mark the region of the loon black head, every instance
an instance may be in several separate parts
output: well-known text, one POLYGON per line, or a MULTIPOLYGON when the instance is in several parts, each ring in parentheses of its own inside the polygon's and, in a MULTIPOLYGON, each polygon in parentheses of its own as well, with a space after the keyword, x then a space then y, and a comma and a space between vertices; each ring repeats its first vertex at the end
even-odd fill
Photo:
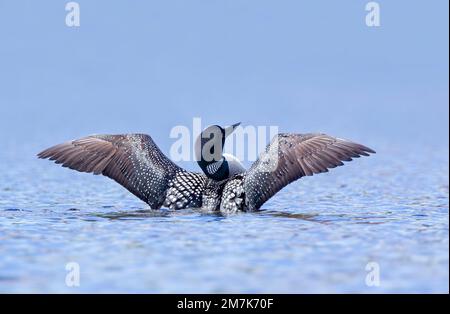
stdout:
POLYGON ((224 128, 217 125, 210 126, 203 130, 196 141, 195 148, 195 153, 197 162, 206 176, 214 180, 219 181, 226 179, 237 172, 246 171, 233 155, 227 158, 228 155, 223 153, 226 137, 230 135, 241 123, 237 123, 224 128))

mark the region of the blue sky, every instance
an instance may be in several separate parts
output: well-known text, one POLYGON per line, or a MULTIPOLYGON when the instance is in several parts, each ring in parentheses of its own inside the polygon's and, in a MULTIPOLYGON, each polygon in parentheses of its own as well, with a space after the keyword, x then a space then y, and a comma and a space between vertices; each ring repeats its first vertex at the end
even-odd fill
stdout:
POLYGON ((205 124, 227 124, 240 121, 246 125, 278 125, 281 131, 303 132, 320 131, 369 143, 391 141, 397 143, 412 141, 448 145, 448 1, 378 1, 381 7, 381 28, 370 28, 365 25, 365 1, 277 1, 257 0, 79 1, 81 26, 77 29, 65 26, 65 1, 44 1, 0 0, 0 141, 26 142, 42 148, 50 144, 93 133, 109 133, 144 132, 152 135, 159 145, 167 152, 173 140, 168 137, 174 125, 192 125, 192 117, 201 117, 205 124))

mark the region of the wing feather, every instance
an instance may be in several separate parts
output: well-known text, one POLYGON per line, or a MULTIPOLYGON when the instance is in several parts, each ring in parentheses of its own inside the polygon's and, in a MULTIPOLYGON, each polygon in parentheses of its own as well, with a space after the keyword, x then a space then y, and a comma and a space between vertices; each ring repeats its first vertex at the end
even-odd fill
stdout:
POLYGON ((311 133, 313 134, 278 134, 267 147, 260 157, 245 174, 244 185, 246 196, 246 206, 251 210, 260 208, 267 200, 284 187, 290 183, 304 176, 311 176, 319 173, 328 172, 328 169, 344 165, 343 161, 350 161, 361 156, 369 156, 370 153, 376 153, 372 149, 357 143, 323 134, 311 133))
POLYGON ((82 172, 97 174, 102 174, 116 181, 142 200, 146 202, 153 208, 159 208, 163 203, 169 180, 179 171, 184 171, 165 156, 154 143, 150 136, 143 134, 125 134, 121 135, 94 135, 56 145, 45 150, 38 154, 39 158, 49 159, 65 167, 82 172))

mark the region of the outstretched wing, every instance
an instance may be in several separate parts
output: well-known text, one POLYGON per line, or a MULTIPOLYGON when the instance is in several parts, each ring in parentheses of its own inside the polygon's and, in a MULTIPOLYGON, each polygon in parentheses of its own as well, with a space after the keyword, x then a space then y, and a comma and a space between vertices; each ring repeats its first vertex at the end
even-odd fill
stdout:
POLYGON ((272 196, 288 184, 304 176, 310 176, 318 173, 327 172, 329 168, 343 165, 343 161, 349 161, 362 155, 367 156, 371 153, 376 153, 372 149, 356 143, 323 134, 279 134, 274 137, 272 141, 258 159, 245 174, 244 184, 244 188, 246 196, 246 205, 250 210, 257 209, 272 196))
POLYGON ((155 144, 149 135, 141 134, 125 134, 121 135, 94 135, 60 144, 45 150, 38 154, 38 158, 48 158, 63 166, 77 171, 104 175, 116 181, 153 208, 159 208, 163 202, 169 180, 174 177, 176 173, 183 170, 166 157, 155 144))

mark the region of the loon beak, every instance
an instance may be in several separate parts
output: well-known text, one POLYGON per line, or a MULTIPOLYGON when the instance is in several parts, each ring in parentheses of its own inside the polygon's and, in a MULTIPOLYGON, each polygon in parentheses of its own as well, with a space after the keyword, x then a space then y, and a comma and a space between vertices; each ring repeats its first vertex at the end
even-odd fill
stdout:
POLYGON ((225 137, 227 137, 241 124, 240 122, 235 124, 234 124, 230 126, 224 128, 225 133, 225 137))

